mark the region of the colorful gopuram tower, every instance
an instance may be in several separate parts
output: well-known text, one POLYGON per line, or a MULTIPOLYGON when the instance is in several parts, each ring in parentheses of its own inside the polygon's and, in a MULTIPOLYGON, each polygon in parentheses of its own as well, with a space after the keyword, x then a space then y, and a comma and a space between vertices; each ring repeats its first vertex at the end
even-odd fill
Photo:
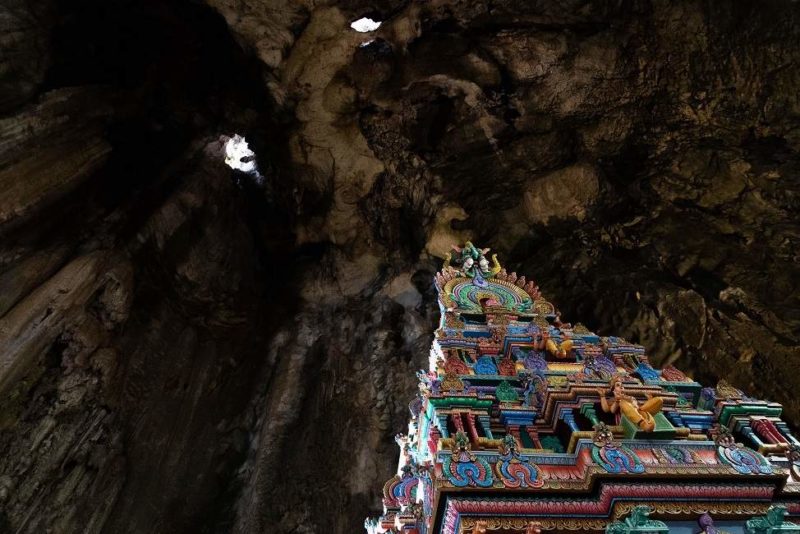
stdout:
POLYGON ((673 367, 653 368, 643 347, 616 337, 600 337, 579 324, 565 324, 534 283, 502 269, 496 258, 468 243, 449 259, 435 278, 442 317, 431 352, 430 370, 419 372, 420 394, 410 405, 411 417, 408 433, 397 436, 400 458, 397 474, 384 485, 384 516, 365 521, 368 534, 531 534, 543 531, 581 531, 623 533, 800 533, 791 516, 800 516, 800 444, 780 418, 782 407, 776 403, 752 398, 722 381, 714 387, 704 387, 673 367))

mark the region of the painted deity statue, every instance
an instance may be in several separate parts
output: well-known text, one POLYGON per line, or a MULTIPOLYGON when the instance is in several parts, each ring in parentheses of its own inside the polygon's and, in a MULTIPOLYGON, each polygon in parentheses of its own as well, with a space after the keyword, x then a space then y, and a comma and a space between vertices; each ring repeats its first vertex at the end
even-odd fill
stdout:
MULTIPOLYGON (((456 263, 460 265, 460 269, 463 275, 472 278, 477 286, 485 286, 485 279, 493 278, 496 274, 500 272, 501 268, 496 255, 492 255, 492 262, 491 266, 486 256, 490 249, 489 248, 479 249, 468 241, 463 248, 452 246, 457 255, 456 263)), ((445 259, 445 266, 450 265, 452 259, 449 253, 445 259)))
POLYGON ((647 401, 640 405, 634 397, 626 394, 624 388, 622 377, 616 376, 610 380, 610 387, 613 399, 609 405, 605 390, 600 388, 597 390, 603 411, 607 413, 616 413, 620 412, 624 416, 641 430, 647 432, 653 431, 655 427, 654 415, 661 411, 663 403, 663 398, 659 397, 650 397, 647 401))
POLYGON ((699 517, 697 522, 701 529, 701 530, 698 534, 730 534, 726 531, 722 530, 716 528, 714 524, 713 518, 706 512, 699 517))

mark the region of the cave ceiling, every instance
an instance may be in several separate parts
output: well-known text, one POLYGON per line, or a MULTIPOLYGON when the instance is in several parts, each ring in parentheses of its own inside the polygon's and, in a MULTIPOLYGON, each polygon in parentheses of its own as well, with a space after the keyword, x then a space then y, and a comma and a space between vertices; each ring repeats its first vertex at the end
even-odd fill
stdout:
POLYGON ((643 344, 657 364, 672 363, 704 383, 724 379, 754 395, 783 403, 787 420, 799 425, 800 305, 800 2, 480 1, 78 0, 71 2, 6 0, 0 8, 0 507, 0 533, 342 533, 359 532, 364 517, 380 511, 380 489, 397 464, 393 434, 402 431, 439 315, 431 279, 450 245, 471 240, 498 253, 505 268, 533 278, 566 319, 643 344), (236 133, 247 139, 257 170, 242 172, 225 165, 226 143, 236 133), (382 24, 363 34, 349 25, 364 16, 382 24))

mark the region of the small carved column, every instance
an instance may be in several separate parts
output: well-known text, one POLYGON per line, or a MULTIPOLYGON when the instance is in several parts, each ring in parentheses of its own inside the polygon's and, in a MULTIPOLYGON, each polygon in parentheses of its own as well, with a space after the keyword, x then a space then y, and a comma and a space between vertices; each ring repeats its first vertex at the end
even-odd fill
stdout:
POLYGON ((579 428, 575 420, 574 412, 571 408, 562 409, 560 414, 561 418, 568 426, 571 430, 575 432, 579 431, 579 428))
POLYGON ((440 438, 442 437, 438 427, 434 425, 429 432, 428 443, 429 450, 434 454, 438 451, 438 443, 440 438))
POLYGON ((581 404, 580 410, 581 414, 585 416, 592 424, 594 426, 598 425, 601 422, 597 416, 596 410, 594 404, 589 403, 581 404))
POLYGON ((782 421, 774 423, 776 427, 787 440, 791 443, 796 445, 800 445, 800 441, 797 440, 791 433, 786 423, 782 421))
POLYGON ((490 439, 494 439, 491 431, 490 424, 490 419, 489 415, 484 414, 478 416, 478 420, 481 426, 486 437, 490 439))
POLYGON ((742 426, 741 432, 755 444, 755 448, 758 449, 766 445, 758 436, 754 431, 749 425, 742 426))
POLYGON ((475 416, 471 413, 466 413, 467 427, 472 441, 475 446, 478 446, 479 437, 475 423, 475 416))
POLYGON ((531 439, 533 443, 535 448, 541 449, 543 448, 539 439, 538 432, 535 428, 530 427, 526 427, 526 432, 531 439))
POLYGON ((754 419, 751 424, 754 430, 766 441, 773 444, 785 444, 786 441, 772 422, 767 419, 754 419))
POLYGON ((457 432, 464 432, 463 419, 462 421, 461 413, 454 413, 452 414, 451 415, 451 419, 455 427, 457 432))
POLYGON ((447 414, 443 414, 437 413, 438 427, 440 432, 443 437, 448 438, 450 437, 447 422, 447 414))

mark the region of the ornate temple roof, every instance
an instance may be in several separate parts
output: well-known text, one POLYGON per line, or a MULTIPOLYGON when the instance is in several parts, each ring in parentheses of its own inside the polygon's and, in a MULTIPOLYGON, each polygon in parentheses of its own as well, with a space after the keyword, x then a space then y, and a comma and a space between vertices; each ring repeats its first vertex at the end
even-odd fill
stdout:
POLYGON ((408 434, 397 435, 401 451, 397 474, 384 485, 384 516, 365 523, 370 534, 386 532, 416 534, 499 533, 532 533, 541 530, 575 530, 627 532, 664 532, 689 528, 680 521, 697 520, 695 531, 716 532, 713 520, 722 521, 732 533, 764 530, 800 531, 785 515, 800 515, 800 444, 780 417, 781 405, 750 397, 722 380, 715 388, 702 386, 674 367, 654 368, 643 347, 613 336, 600 337, 583 326, 564 323, 534 282, 505 271, 496 257, 468 242, 464 247, 456 247, 435 279, 442 314, 431 352, 430 369, 419 372, 420 394, 412 403, 408 434))

